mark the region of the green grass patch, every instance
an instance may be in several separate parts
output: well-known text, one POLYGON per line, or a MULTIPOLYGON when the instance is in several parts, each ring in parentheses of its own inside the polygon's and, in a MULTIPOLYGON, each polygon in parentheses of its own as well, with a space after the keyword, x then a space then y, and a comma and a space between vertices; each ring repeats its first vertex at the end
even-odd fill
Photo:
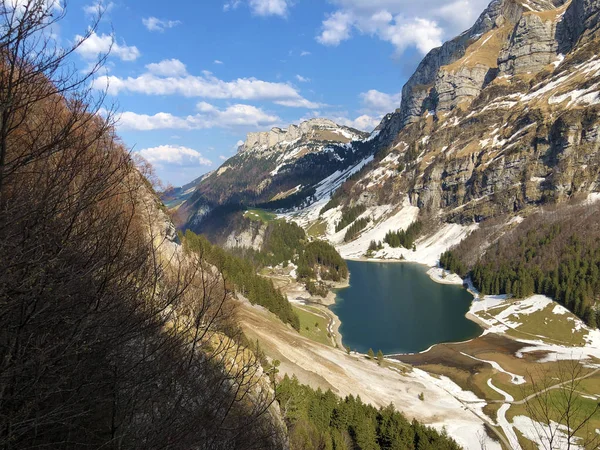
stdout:
POLYGON ((244 217, 249 219, 253 221, 268 223, 276 219, 276 215, 273 213, 265 210, 259 209, 252 209, 245 212, 244 217))
POLYGON ((327 329, 329 320, 321 315, 309 310, 302 307, 293 306, 293 308, 300 320, 300 334, 312 340, 329 346, 333 346, 327 329))
POLYGON ((540 336, 552 342, 575 347, 583 346, 586 342, 584 338, 588 335, 588 331, 584 329, 575 330, 575 325, 581 321, 573 314, 569 312, 559 315, 552 312, 556 305, 552 303, 544 309, 529 315, 521 314, 517 317, 511 316, 508 318, 510 321, 521 322, 521 325, 516 328, 516 331, 540 336))
POLYGON ((324 220, 319 220, 310 225, 310 226, 307 230, 307 235, 316 238, 324 236, 326 233, 327 228, 327 224, 324 220))
MULTIPOLYGON (((551 344, 557 344, 576 347, 582 346, 586 344, 585 338, 590 333, 583 328, 576 330, 576 324, 582 321, 569 311, 562 314, 555 314, 553 311, 557 303, 551 303, 545 309, 529 314, 512 314, 507 318, 507 322, 520 323, 517 327, 508 329, 506 334, 514 338, 521 339, 540 339, 551 344)), ((513 302, 487 309, 487 312, 481 311, 475 314, 487 320, 493 319, 498 315, 511 306, 513 302)))

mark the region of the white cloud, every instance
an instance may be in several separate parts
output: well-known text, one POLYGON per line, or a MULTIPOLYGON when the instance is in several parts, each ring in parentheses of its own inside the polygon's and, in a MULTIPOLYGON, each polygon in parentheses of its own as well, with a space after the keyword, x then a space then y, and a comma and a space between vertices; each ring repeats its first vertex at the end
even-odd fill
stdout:
POLYGON ((222 61, 218 60, 214 60, 214 64, 216 64, 220 65, 224 64, 222 61))
POLYGON ((401 16, 397 16, 393 21, 376 31, 380 38, 391 43, 395 46, 397 52, 400 53, 410 46, 415 46, 423 55, 435 48, 443 44, 443 30, 438 26, 437 22, 421 18, 415 18, 410 20, 406 20, 401 16))
POLYGON ((159 76, 172 77, 185 76, 187 73, 186 66, 180 61, 176 59, 171 59, 169 60, 164 60, 157 63, 152 63, 145 66, 150 73, 159 76))
POLYGON ((143 18, 142 21, 145 27, 150 31, 154 31, 163 32, 167 29, 172 28, 181 24, 181 21, 177 20, 163 20, 152 16, 147 18, 143 18))
POLYGON ((221 109, 205 102, 200 102, 197 106, 199 113, 183 117, 161 112, 153 115, 139 114, 132 112, 125 112, 120 115, 118 126, 122 129, 145 131, 163 129, 185 129, 183 130, 218 128, 233 128, 237 127, 259 129, 273 126, 280 123, 281 119, 277 116, 267 113, 261 109, 250 105, 237 104, 221 109))
POLYGON ((372 116, 365 114, 354 119, 350 119, 346 117, 330 117, 330 119, 339 124, 354 128, 360 130, 370 132, 376 127, 378 126, 381 120, 381 116, 372 116))
POLYGON ((311 52, 309 51, 301 51, 300 56, 307 56, 311 55, 311 52))
MULTIPOLYGON (((287 17, 292 1, 290 0, 248 0, 247 2, 250 9, 253 14, 261 16, 269 16, 274 15, 283 17, 287 17)), ((229 0, 224 3, 223 10, 226 11, 235 10, 244 2, 241 0, 229 0)))
POLYGON ((76 51, 79 54, 86 59, 93 59, 109 52, 123 61, 134 61, 141 55, 136 46, 127 46, 125 43, 121 44, 118 43, 113 35, 109 35, 103 34, 99 35, 94 32, 93 31, 87 39, 80 35, 75 35, 75 41, 80 44, 76 51))
POLYGON ((200 152, 190 148, 182 146, 170 145, 160 145, 160 146, 143 149, 138 152, 150 163, 160 165, 164 164, 184 166, 197 165, 204 165, 208 166, 212 165, 212 161, 202 156, 200 152))
POLYGON ((441 45, 443 41, 456 35, 471 26, 490 0, 456 0, 450 3, 446 0, 329 0, 339 8, 323 20, 321 33, 316 37, 317 41, 325 45, 335 46, 350 38, 353 29, 365 34, 371 35, 394 45, 396 52, 400 53, 410 46, 417 48, 421 53, 425 53, 434 47, 441 45))
POLYGON ((273 102, 277 104, 286 107, 302 108, 313 109, 321 107, 325 105, 319 103, 313 102, 303 98, 297 98, 299 99, 281 100, 277 100, 273 102))
POLYGON ((306 83, 311 81, 310 78, 304 77, 298 74, 295 77, 299 82, 306 83))
POLYGON ((105 89, 108 85, 108 92, 114 96, 122 92, 127 92, 151 95, 182 95, 186 97, 199 97, 219 99, 266 100, 273 101, 283 106, 293 107, 316 108, 319 104, 307 100, 302 97, 296 88, 287 83, 269 82, 252 78, 241 78, 231 81, 225 81, 217 78, 209 72, 205 71, 202 76, 194 76, 183 72, 185 66, 177 60, 169 60, 147 66, 149 71, 137 77, 120 78, 112 75, 106 75, 97 78, 94 84, 98 89, 105 89), (178 70, 178 74, 166 75, 168 70, 178 70))
POLYGON ((286 16, 288 12, 288 0, 249 0, 249 4, 252 11, 255 14, 263 16, 275 15, 282 16, 286 16))
POLYGON ((110 12, 115 6, 114 2, 110 1, 99 0, 95 0, 94 2, 90 4, 83 7, 84 13, 91 16, 96 16, 99 14, 105 14, 110 12))
POLYGON ((350 38, 350 33, 354 20, 351 13, 343 11, 336 11, 323 22, 323 32, 317 37, 317 41, 324 45, 338 46, 343 40, 350 38))
POLYGON ((231 0, 229 1, 228 1, 224 4, 223 9, 225 11, 233 10, 238 8, 238 6, 240 6, 242 2, 241 0, 231 0))
POLYGON ((393 111, 400 106, 401 97, 401 93, 394 94, 390 95, 376 90, 370 90, 359 95, 366 110, 369 111, 381 114, 385 114, 393 111))
POLYGON ((220 159, 224 161, 228 159, 228 157, 224 155, 219 155, 219 159, 220 159))

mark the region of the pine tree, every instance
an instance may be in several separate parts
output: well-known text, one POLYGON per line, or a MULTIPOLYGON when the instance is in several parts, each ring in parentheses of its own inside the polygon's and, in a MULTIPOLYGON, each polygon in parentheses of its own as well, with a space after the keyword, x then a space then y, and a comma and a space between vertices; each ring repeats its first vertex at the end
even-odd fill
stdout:
POLYGON ((378 364, 380 365, 382 364, 384 360, 384 356, 381 350, 378 350, 377 356, 378 364))
POLYGON ((373 350, 371 349, 373 348, 369 348, 368 353, 367 352, 369 359, 374 359, 375 355, 373 350))

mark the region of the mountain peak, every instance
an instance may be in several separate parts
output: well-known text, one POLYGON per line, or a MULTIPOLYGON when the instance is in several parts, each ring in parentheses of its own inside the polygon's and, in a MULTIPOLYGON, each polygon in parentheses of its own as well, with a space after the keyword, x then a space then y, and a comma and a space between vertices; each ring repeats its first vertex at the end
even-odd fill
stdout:
POLYGON ((241 152, 252 150, 267 150, 282 144, 288 144, 304 138, 314 141, 329 141, 339 143, 345 143, 363 138, 363 133, 348 127, 337 124, 331 120, 323 118, 312 118, 302 122, 298 125, 292 124, 286 128, 274 127, 269 131, 248 133, 246 140, 239 150, 241 152))

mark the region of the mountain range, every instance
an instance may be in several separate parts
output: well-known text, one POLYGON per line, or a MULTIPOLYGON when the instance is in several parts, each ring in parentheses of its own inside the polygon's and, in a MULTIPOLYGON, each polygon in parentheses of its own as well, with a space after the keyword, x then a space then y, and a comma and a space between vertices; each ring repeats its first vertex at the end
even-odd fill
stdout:
MULTIPOLYGON (((599 190, 600 64, 598 34, 600 4, 590 0, 494 0, 471 28, 428 54, 404 86, 401 107, 385 116, 380 125, 368 136, 325 120, 313 120, 288 128, 250 135, 236 155, 196 185, 195 192, 178 207, 179 226, 210 233, 216 216, 253 205, 283 212, 306 228, 321 229, 320 235, 337 245, 345 257, 363 257, 371 240, 381 241, 387 233, 418 220, 427 224, 420 239, 421 244, 449 235, 446 244, 436 247, 437 255, 467 236, 469 232, 493 220, 496 227, 510 228, 544 205, 561 205, 571 201, 593 198, 599 190), (351 243, 345 241, 335 226, 345 209, 359 206, 363 211, 360 216, 369 221, 351 243)), ((408 253, 384 246, 373 257, 411 257, 408 253)), ((227 229, 223 236, 237 230, 227 229)))

